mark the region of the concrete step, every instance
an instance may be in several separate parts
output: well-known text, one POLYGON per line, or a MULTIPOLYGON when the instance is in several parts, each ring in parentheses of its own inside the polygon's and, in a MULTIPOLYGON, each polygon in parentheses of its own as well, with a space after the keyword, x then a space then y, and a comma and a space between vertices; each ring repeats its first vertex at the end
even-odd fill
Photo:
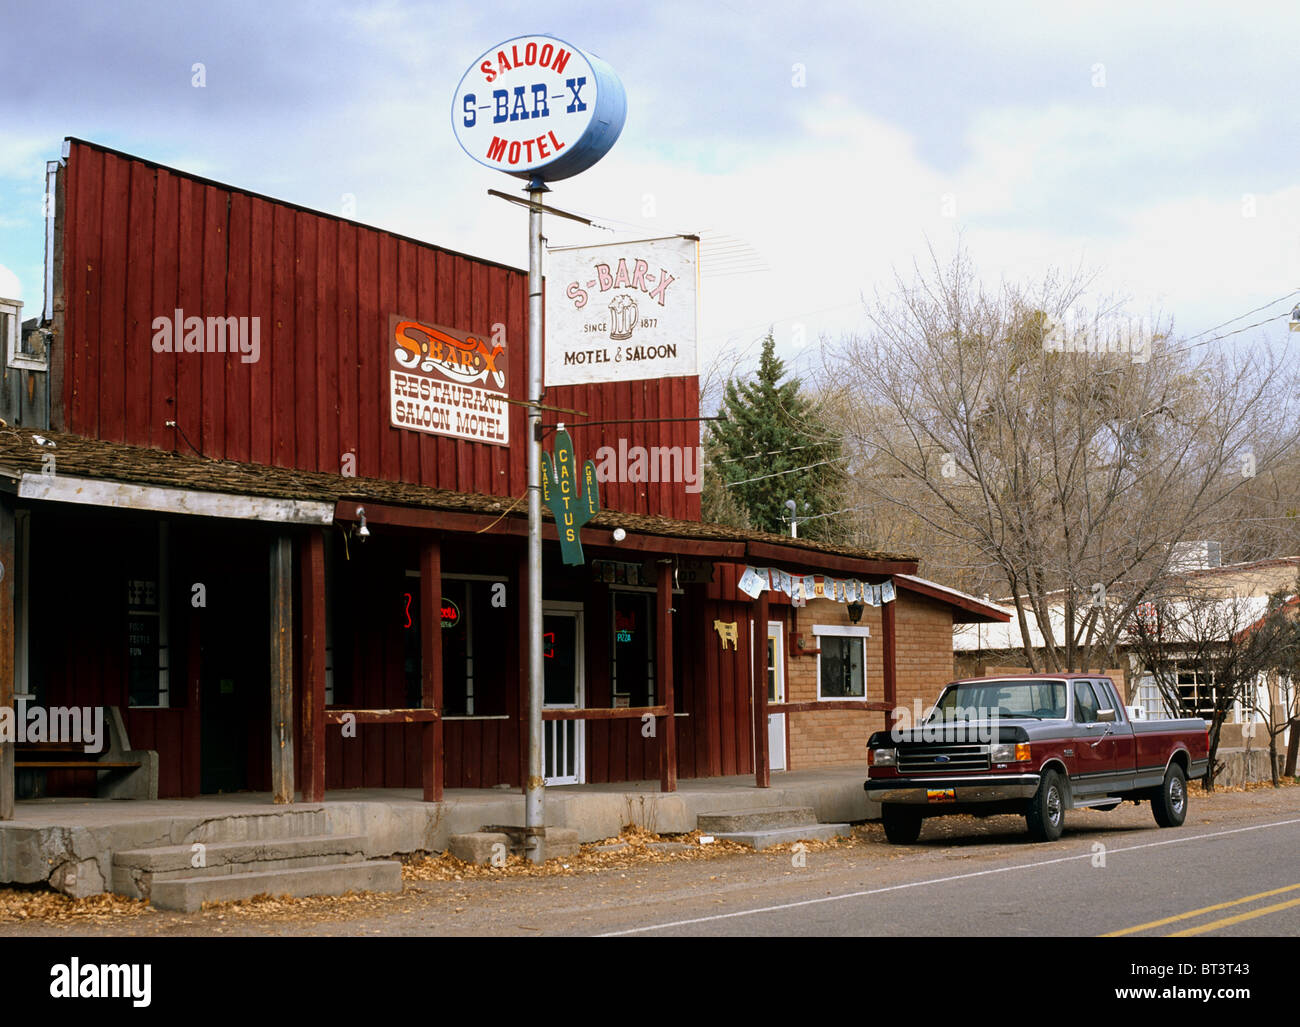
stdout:
POLYGON ((705 834, 716 834, 722 832, 742 832, 818 823, 818 818, 813 807, 770 807, 744 810, 727 811, 708 814, 700 814, 697 819, 697 828, 705 834))
POLYGON ((828 824, 810 823, 800 825, 775 827, 733 832, 714 832, 713 837, 718 841, 730 841, 756 849, 764 849, 775 845, 806 841, 821 841, 850 835, 850 824, 828 824))
POLYGON ((302 809, 284 807, 256 815, 245 814, 209 818, 194 830, 191 840, 207 844, 243 841, 272 840, 322 835, 330 831, 330 819, 327 810, 319 808, 302 809))
POLYGON ((263 839, 203 844, 202 849, 193 844, 120 851, 113 854, 112 891, 131 898, 150 898, 153 887, 161 881, 179 878, 210 877, 311 866, 358 862, 365 860, 364 837, 357 835, 313 835, 278 839, 263 839))
POLYGON ((373 860, 320 866, 310 866, 268 871, 177 878, 154 882, 151 896, 152 905, 160 909, 195 912, 206 902, 225 902, 251 898, 262 894, 294 896, 339 895, 349 891, 398 892, 402 890, 401 865, 398 861, 373 860))

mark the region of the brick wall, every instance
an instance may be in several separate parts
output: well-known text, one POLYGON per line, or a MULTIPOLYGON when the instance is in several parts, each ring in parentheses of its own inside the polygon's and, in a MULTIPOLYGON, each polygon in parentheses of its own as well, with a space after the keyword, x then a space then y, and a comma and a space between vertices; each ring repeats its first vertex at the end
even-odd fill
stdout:
MULTIPOLYGON (((952 609, 941 602, 900 590, 895 613, 896 630, 897 701, 911 709, 915 700, 919 700, 923 711, 933 702, 942 686, 953 679, 952 609)), ((882 712, 835 709, 835 701, 825 701, 826 711, 787 714, 789 738, 787 768, 794 770, 846 764, 865 764, 865 745, 870 734, 887 726, 882 712)), ((871 630, 866 643, 866 698, 871 701, 884 701, 882 610, 867 606, 859 624, 871 630)), ((811 600, 805 608, 791 610, 795 626, 787 628, 790 638, 802 633, 809 649, 817 646, 812 630, 814 624, 849 624, 846 606, 826 600, 811 600)), ((818 656, 786 656, 787 700, 792 703, 817 701, 818 656)))

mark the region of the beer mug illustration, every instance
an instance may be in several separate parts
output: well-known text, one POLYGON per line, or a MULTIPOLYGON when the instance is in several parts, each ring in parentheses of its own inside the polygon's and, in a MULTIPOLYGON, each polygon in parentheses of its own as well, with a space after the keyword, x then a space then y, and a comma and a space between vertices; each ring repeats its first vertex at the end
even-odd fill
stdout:
POLYGON ((629 339, 632 335, 637 321, 638 310, 636 302, 626 294, 618 294, 610 303, 611 326, 610 339, 618 341, 629 339))

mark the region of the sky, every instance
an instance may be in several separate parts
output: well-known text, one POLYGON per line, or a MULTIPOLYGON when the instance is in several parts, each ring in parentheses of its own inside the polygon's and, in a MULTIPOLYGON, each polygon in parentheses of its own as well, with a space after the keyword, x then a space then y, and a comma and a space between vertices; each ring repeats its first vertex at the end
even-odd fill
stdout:
POLYGON ((1095 295, 1122 297, 1133 316, 1172 318, 1177 335, 1191 336, 1276 300, 1225 330, 1281 316, 1241 337, 1287 342, 1286 315, 1300 295, 1300 146, 1296 112, 1300 10, 1295 4, 1006 3, 676 2, 621 4, 293 0, 220 3, 5 0, 8 61, 0 62, 0 297, 22 299, 29 318, 42 304, 44 168, 68 136, 80 137, 190 172, 514 266, 527 265, 526 216, 486 190, 518 191, 523 183, 475 163, 459 148, 451 128, 451 101, 461 76, 483 50, 520 34, 550 33, 604 58, 625 84, 629 110, 622 137, 595 168, 555 186, 547 202, 593 217, 602 230, 548 218, 548 243, 566 245, 701 232, 701 361, 706 366, 729 346, 756 361, 759 339, 773 326, 781 354, 796 370, 815 357, 817 340, 866 329, 865 305, 934 249, 943 259, 962 244, 987 283, 1039 281, 1051 267, 1096 274, 1095 295))

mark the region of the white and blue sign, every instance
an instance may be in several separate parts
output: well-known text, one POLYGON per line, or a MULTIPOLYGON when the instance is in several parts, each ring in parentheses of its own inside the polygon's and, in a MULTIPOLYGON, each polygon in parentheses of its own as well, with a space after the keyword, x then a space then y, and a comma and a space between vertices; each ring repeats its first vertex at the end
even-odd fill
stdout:
POLYGON ((471 157, 488 167, 530 180, 555 181, 574 176, 595 164, 609 150, 620 135, 626 118, 626 97, 620 80, 604 61, 552 36, 533 35, 513 38, 485 52, 462 78, 453 102, 452 121, 458 141, 471 157))

